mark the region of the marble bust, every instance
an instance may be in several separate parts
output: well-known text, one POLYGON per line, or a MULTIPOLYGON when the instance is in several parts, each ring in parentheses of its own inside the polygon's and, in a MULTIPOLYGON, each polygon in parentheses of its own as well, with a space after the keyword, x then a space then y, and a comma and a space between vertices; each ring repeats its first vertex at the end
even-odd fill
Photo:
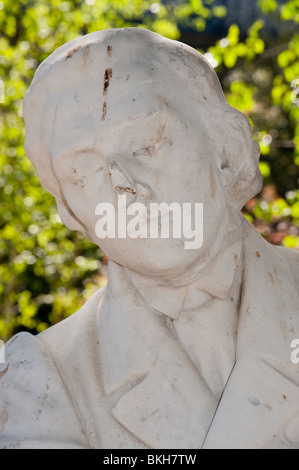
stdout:
POLYGON ((201 54, 188 46, 143 29, 129 28, 96 32, 74 40, 60 47, 41 64, 24 99, 24 116, 26 127, 25 151, 35 166, 42 185, 54 196, 63 222, 69 229, 82 231, 89 239, 100 246, 109 258, 107 286, 99 290, 72 316, 36 336, 25 333, 17 334, 5 345, 6 361, 0 368, 0 448, 206 449, 213 448, 299 448, 299 366, 292 363, 290 344, 299 334, 299 255, 293 250, 268 244, 243 217, 241 209, 248 199, 259 192, 262 182, 258 166, 259 146, 253 141, 248 118, 228 105, 215 72, 201 54), (126 195, 128 205, 135 203, 203 203, 203 239, 199 249, 184 249, 184 238, 107 237, 100 240, 94 231, 98 220, 95 208, 101 201, 115 206, 119 194, 126 195))

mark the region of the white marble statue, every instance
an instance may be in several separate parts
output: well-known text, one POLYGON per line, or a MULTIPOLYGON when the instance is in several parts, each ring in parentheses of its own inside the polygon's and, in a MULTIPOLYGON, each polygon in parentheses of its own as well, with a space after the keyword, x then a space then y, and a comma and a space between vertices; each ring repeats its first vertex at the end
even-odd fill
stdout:
POLYGON ((267 243, 242 216, 241 209, 248 199, 259 192, 262 179, 258 168, 259 146, 252 140, 251 127, 246 117, 228 105, 215 72, 201 54, 188 46, 143 29, 128 28, 96 32, 74 40, 57 49, 39 68, 24 100, 24 115, 26 127, 26 153, 35 166, 42 185, 55 197, 62 220, 69 229, 82 231, 89 239, 100 246, 109 258, 107 287, 100 289, 72 316, 36 336, 25 333, 17 334, 5 345, 6 361, 0 368, 0 448, 208 449, 213 448, 299 448, 299 366, 291 361, 291 342, 299 336, 299 253, 267 243), (203 243, 199 249, 185 249, 184 238, 98 238, 94 229, 99 219, 94 208, 102 202, 115 206, 119 195, 125 195, 127 204, 142 203, 146 208, 151 203, 203 203, 203 243))

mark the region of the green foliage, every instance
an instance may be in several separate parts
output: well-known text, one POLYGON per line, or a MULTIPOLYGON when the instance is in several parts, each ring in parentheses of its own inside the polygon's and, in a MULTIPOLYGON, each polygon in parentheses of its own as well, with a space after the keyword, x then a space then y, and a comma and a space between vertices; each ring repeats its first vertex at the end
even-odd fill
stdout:
POLYGON ((281 7, 281 18, 286 21, 291 20, 295 22, 295 23, 299 23, 299 1, 297 0, 291 0, 281 7))
MULTIPOLYGON (((299 239, 298 234, 299 230, 299 190, 293 191, 288 191, 285 198, 278 196, 274 187, 270 185, 266 185, 263 190, 261 198, 254 198, 247 203, 244 209, 244 215, 270 243, 287 247, 299 250, 299 239)), ((266 180, 269 174, 266 170, 266 180)))
MULTIPOLYGON (((105 261, 102 253, 79 233, 70 232, 61 224, 54 199, 42 189, 33 168, 24 153, 24 126, 22 116, 22 100, 37 67, 56 47, 78 36, 102 29, 134 26, 147 28, 173 39, 180 39, 181 30, 188 28, 203 34, 208 21, 225 17, 227 10, 225 6, 211 0, 179 0, 175 1, 145 0, 0 0, 0 78, 0 151, 0 337, 5 339, 21 329, 37 333, 73 313, 106 280, 102 274, 105 261), (1 98, 4 84, 5 100, 1 98)), ((253 137, 260 143, 262 156, 260 167, 266 185, 263 193, 245 206, 244 214, 270 242, 298 249, 299 205, 298 178, 299 156, 299 107, 294 101, 295 91, 294 80, 299 78, 299 36, 295 28, 299 20, 299 1, 257 0, 262 14, 267 15, 278 24, 280 33, 278 37, 271 36, 267 30, 267 16, 262 16, 251 25, 245 37, 236 24, 231 24, 226 37, 215 42, 205 53, 219 75, 229 103, 247 114, 253 124, 253 137)))

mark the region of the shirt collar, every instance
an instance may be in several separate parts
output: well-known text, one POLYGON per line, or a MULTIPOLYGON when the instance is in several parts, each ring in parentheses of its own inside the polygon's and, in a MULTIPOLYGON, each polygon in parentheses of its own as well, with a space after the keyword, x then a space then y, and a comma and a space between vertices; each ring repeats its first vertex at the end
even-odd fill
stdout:
POLYGON ((192 310, 204 304, 213 298, 224 300, 228 297, 240 261, 242 249, 242 236, 239 230, 228 234, 223 243, 221 249, 199 273, 183 280, 177 281, 164 281, 146 277, 125 268, 129 277, 147 305, 160 313, 165 315, 173 319, 178 319, 182 310, 184 311, 192 310))

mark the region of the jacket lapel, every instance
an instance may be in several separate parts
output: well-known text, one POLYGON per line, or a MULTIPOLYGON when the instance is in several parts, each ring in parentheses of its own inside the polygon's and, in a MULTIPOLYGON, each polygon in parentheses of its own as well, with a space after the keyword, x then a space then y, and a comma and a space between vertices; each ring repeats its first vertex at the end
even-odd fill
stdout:
POLYGON ((290 357, 292 351, 290 345, 292 340, 299 337, 298 307, 299 301, 295 277, 291 271, 287 258, 290 254, 268 244, 250 228, 247 233, 244 254, 245 264, 242 299, 239 322, 236 365, 228 382, 203 447, 208 448, 272 448, 299 446, 299 365, 292 364, 290 357))
MULTIPOLYGON (((286 439, 285 432, 289 423, 299 413, 298 392, 299 380, 292 382, 287 377, 286 369, 291 369, 291 366, 283 365, 283 374, 275 369, 271 363, 264 362, 261 358, 253 357, 238 361, 226 388, 216 415, 204 444, 203 449, 237 449, 278 448, 286 439)), ((297 446, 299 443, 299 435, 297 435, 297 446)), ((289 375, 293 375, 291 370, 289 375)))
POLYGON ((217 406, 217 402, 202 380, 195 367, 176 341, 170 335, 165 337, 156 362, 144 379, 127 393, 123 395, 112 410, 114 418, 150 448, 199 448, 202 444, 217 406))

